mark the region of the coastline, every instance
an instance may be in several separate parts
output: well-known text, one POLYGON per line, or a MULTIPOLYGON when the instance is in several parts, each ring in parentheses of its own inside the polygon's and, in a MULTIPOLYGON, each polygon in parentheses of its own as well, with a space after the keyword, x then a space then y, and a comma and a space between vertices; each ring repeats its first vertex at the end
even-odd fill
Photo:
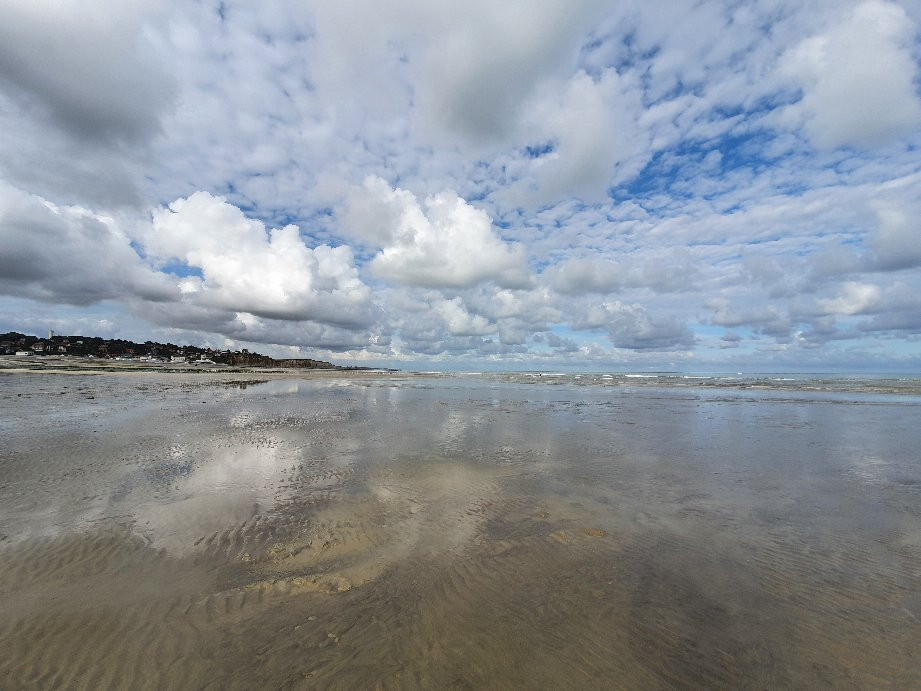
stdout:
POLYGON ((232 366, 137 362, 111 359, 89 358, 53 355, 37 357, 0 356, 0 375, 7 373, 97 374, 148 373, 168 375, 181 374, 208 375, 248 375, 293 377, 335 376, 368 374, 379 376, 388 374, 400 374, 396 371, 383 369, 342 367, 328 368, 240 367, 232 366))
POLYGON ((908 402, 921 402, 921 375, 909 373, 890 374, 814 373, 689 374, 676 372, 658 373, 456 371, 420 371, 365 367, 303 368, 267 367, 160 363, 61 356, 28 357, 0 356, 0 373, 103 374, 146 373, 166 376, 179 375, 205 376, 218 375, 234 377, 253 376, 272 378, 351 378, 399 377, 416 379, 483 380, 497 384, 561 386, 584 388, 600 387, 632 390, 657 389, 697 392, 743 392, 771 394, 813 395, 831 400, 852 395, 889 396, 908 402))

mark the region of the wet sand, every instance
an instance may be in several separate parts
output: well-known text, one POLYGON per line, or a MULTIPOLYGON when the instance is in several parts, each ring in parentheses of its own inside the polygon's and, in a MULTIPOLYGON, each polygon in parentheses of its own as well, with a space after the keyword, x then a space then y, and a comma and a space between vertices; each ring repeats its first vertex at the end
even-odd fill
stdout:
POLYGON ((265 377, 223 374, 60 374, 0 372, 0 676, 4 688, 914 688, 921 683, 921 436, 918 397, 744 390, 590 386, 570 380, 551 385, 514 377, 378 375, 265 377))

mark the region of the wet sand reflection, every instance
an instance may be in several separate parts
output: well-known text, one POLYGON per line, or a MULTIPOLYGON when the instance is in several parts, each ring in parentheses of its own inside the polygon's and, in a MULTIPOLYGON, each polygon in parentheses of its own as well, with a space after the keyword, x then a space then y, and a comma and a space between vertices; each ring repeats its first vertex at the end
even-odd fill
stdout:
POLYGON ((417 688, 545 687, 588 688, 920 686, 921 665, 913 655, 921 645, 921 469, 915 406, 873 400, 840 405, 826 401, 651 388, 628 392, 581 385, 538 386, 494 379, 398 377, 272 381, 243 388, 200 378, 194 382, 143 375, 70 378, 64 395, 54 375, 6 376, 0 464, 0 673, 13 687, 286 686, 417 688), (63 417, 47 406, 52 397, 71 412, 63 417))

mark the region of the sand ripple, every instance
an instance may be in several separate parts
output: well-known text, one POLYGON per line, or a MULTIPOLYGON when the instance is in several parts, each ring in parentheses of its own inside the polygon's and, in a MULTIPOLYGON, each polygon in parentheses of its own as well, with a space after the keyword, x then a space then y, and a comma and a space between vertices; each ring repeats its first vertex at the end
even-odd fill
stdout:
POLYGON ((909 426, 871 411, 880 433, 851 433, 866 411, 844 421, 817 408, 793 409, 755 402, 707 404, 681 399, 612 400, 602 386, 594 398, 568 394, 559 386, 527 389, 463 386, 338 381, 230 388, 216 382, 168 386, 141 376, 93 382, 72 374, 63 395, 52 375, 30 375, 5 389, 7 400, 29 393, 3 422, 6 441, 0 459, 0 675, 3 688, 712 688, 921 687, 921 520, 917 511, 918 468, 911 464, 909 426), (51 397, 75 405, 56 427, 51 397), (870 473, 856 461, 881 458, 870 473))

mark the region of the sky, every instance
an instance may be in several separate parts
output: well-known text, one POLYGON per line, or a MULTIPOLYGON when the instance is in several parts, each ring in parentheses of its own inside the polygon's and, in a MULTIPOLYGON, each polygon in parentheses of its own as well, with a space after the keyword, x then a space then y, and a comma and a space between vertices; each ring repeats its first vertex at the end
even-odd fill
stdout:
POLYGON ((0 331, 77 334, 195 344, 350 364, 420 369, 875 371, 921 371, 921 0, 701 2, 504 0, 280 2, 0 1, 0 331))

